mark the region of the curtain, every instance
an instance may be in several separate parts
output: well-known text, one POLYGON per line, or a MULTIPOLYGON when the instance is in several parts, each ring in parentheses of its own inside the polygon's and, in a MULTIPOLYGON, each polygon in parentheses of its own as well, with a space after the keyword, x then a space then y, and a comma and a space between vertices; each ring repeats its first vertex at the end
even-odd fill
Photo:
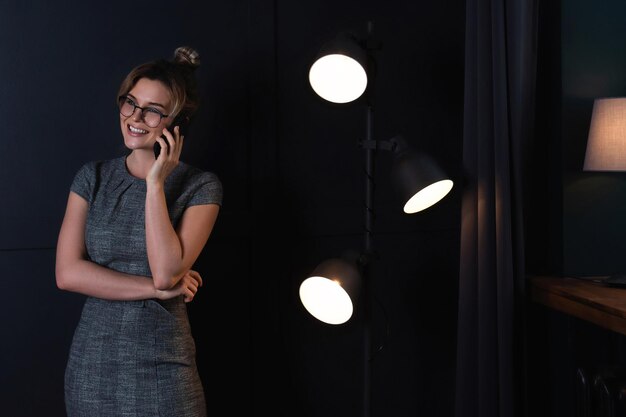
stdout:
POLYGON ((524 173, 532 132, 534 105, 538 0, 466 0, 465 86, 464 107, 463 160, 465 180, 462 200, 455 412, 456 417, 524 416, 525 379, 524 374, 524 259, 523 204, 524 173))

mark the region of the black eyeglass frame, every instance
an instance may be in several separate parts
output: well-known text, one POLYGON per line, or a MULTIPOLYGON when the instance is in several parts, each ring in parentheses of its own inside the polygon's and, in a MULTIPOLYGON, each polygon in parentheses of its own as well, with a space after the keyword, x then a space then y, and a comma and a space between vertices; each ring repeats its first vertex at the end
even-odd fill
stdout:
POLYGON ((146 123, 149 127, 157 127, 161 123, 162 119, 170 116, 170 114, 164 114, 158 110, 153 107, 141 107, 137 105, 134 100, 127 95, 122 95, 118 97, 118 105, 120 114, 126 117, 129 117, 133 115, 137 109, 140 109, 142 118, 146 123), (158 114, 160 117, 159 122, 154 126, 148 125, 147 121, 145 117, 145 111, 149 111, 158 114), (127 103, 131 104, 132 102, 133 110, 129 115, 126 115, 121 112, 122 106, 127 103))

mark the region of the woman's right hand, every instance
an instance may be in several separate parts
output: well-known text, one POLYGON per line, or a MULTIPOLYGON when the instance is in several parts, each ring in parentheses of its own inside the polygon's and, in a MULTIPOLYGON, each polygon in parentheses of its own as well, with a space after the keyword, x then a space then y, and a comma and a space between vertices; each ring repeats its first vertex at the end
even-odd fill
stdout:
POLYGON ((158 298, 164 300, 174 298, 183 294, 185 303, 191 302, 195 296, 199 288, 203 284, 201 276, 197 271, 189 270, 178 282, 175 286, 167 290, 157 290, 158 298))

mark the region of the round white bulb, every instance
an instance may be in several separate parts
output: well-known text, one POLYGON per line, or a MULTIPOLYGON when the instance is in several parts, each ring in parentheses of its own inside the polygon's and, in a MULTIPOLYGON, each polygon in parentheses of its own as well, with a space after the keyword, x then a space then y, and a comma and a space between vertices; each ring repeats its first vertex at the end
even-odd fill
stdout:
POLYGON ((411 197, 406 203, 404 207, 404 213, 411 214, 421 211, 433 205, 442 199, 453 187, 453 181, 446 179, 434 183, 424 188, 411 197))
POLYGON ((299 290, 300 299, 308 312, 320 321, 330 324, 342 324, 349 320, 353 312, 353 304, 347 292, 335 281, 319 276, 314 276, 308 278, 301 283, 299 290))
POLYGON ((321 97, 331 102, 338 103, 345 103, 353 101, 360 97, 366 89, 367 83, 367 75, 365 69, 354 59, 345 55, 337 54, 331 54, 318 59, 311 67, 309 73, 309 81, 314 91, 321 97))

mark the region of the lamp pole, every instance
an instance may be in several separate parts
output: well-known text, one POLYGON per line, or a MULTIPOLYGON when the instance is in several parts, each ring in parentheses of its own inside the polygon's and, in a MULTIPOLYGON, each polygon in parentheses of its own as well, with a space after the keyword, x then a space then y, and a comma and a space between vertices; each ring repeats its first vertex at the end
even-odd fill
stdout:
POLYGON ((375 149, 373 137, 372 121, 373 111, 372 105, 368 101, 366 109, 366 139, 364 148, 365 152, 365 177, 366 181, 365 194, 365 200, 364 251, 362 259, 362 266, 364 301, 364 329, 363 333, 364 343, 364 367, 363 382, 364 386, 363 393, 363 413, 364 417, 370 417, 371 411, 371 310, 371 278, 369 272, 369 264, 374 256, 373 239, 373 232, 375 216, 373 206, 374 202, 375 186, 374 174, 375 174, 375 149))
POLYGON ((395 150, 395 144, 390 141, 379 141, 373 138, 373 106, 368 98, 366 109, 366 126, 365 139, 359 144, 365 150, 365 187, 363 251, 360 258, 361 273, 362 277, 363 305, 364 370, 363 413, 364 417, 371 417, 371 364, 373 357, 371 338, 371 329, 373 304, 372 279, 369 269, 372 261, 378 257, 374 247, 374 225, 376 216, 374 211, 375 189, 375 159, 377 150, 395 150))
MULTIPOLYGON (((375 161, 377 146, 373 133, 373 116, 372 91, 371 83, 373 82, 372 71, 367 75, 371 82, 366 91, 365 139, 361 144, 365 152, 365 184, 363 253, 361 261, 362 265, 364 309, 363 332, 364 353, 363 364, 363 417, 371 417, 371 380, 372 372, 371 367, 372 353, 371 334, 372 312, 372 284, 371 275, 369 271, 371 262, 375 256, 373 239, 375 216, 374 207, 375 185, 375 161)), ((370 52, 373 27, 372 21, 367 21, 367 34, 364 45, 368 53, 368 59, 371 59, 370 52)))

